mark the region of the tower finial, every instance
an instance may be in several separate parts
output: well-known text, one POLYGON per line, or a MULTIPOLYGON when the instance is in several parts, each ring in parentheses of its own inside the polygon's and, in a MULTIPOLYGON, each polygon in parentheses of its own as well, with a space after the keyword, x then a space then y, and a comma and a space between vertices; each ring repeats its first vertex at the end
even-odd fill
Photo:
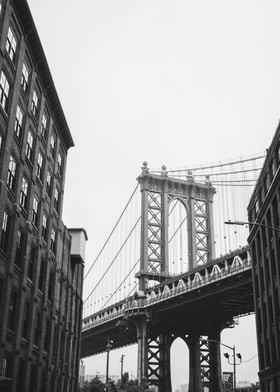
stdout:
POLYGON ((149 172, 148 163, 145 161, 144 161, 141 168, 142 170, 142 174, 145 174, 149 172))
POLYGON ((161 175, 164 176, 168 176, 167 167, 164 165, 163 164, 161 168, 162 170, 161 175))

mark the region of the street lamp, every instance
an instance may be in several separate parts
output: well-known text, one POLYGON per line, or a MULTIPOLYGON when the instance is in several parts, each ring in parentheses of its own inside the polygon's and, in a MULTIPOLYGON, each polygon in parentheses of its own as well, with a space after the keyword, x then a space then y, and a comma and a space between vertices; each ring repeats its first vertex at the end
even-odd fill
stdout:
POLYGON ((208 339, 207 338, 208 342, 213 342, 232 350, 233 354, 232 353, 233 358, 233 362, 231 363, 229 359, 230 357, 228 353, 224 353, 225 358, 227 358, 229 364, 232 365, 233 365, 233 391, 235 392, 236 390, 236 366, 241 364, 242 358, 241 354, 239 353, 238 352, 236 355, 235 346, 232 347, 220 342, 213 339, 208 339), (236 356, 240 361, 237 365, 236 361, 236 356))
POLYGON ((233 365, 233 378, 234 376, 233 385, 233 390, 236 391, 236 366, 241 364, 242 360, 242 357, 240 353, 238 353, 236 354, 235 350, 235 346, 232 347, 222 344, 227 347, 233 351, 232 358, 233 356, 233 362, 230 362, 230 357, 228 353, 224 353, 224 356, 227 360, 230 365, 233 365), (237 365, 236 361, 236 357, 238 358, 240 362, 237 365))
POLYGON ((121 355, 121 361, 120 359, 121 365, 121 381, 123 377, 123 362, 125 355, 121 355))
POLYGON ((107 352, 106 369, 106 391, 107 389, 109 377, 109 357, 110 349, 112 348, 113 340, 111 340, 108 336, 107 344, 106 349, 107 347, 107 352))
POLYGON ((230 225, 237 225, 241 226, 250 225, 262 227, 271 229, 272 230, 280 232, 280 228, 273 227, 265 224, 255 222, 245 221, 234 221, 229 220, 224 222, 224 223, 230 225))

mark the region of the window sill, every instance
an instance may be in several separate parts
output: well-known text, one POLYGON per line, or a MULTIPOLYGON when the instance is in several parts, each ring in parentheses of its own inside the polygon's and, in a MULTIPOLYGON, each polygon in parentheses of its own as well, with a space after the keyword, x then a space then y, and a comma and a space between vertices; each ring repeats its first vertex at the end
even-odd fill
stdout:
POLYGON ((38 183, 41 188, 43 185, 42 180, 36 175, 35 180, 36 178, 37 185, 38 183))
POLYGON ((15 192, 6 184, 8 196, 9 197, 11 201, 15 201, 15 192))
POLYGON ((39 350, 39 348, 37 344, 33 344, 32 347, 32 351, 36 352, 36 354, 39 350))
POLYGON ((7 331, 6 329, 7 333, 7 335, 10 337, 14 337, 15 333, 13 330, 7 327, 7 331))
POLYGON ((0 256, 2 256, 6 259, 7 259, 9 255, 8 256, 8 251, 6 251, 1 248, 0 249, 0 256))
POLYGON ((28 166, 30 167, 32 173, 33 167, 34 165, 32 160, 30 160, 25 154, 25 160, 28 166))
POLYGON ((21 130, 21 137, 18 137, 15 132, 14 130, 14 138, 17 145, 20 151, 22 148, 22 128, 21 130))
POLYGON ((9 104, 8 102, 7 107, 8 105, 7 110, 0 104, 0 112, 2 113, 5 120, 8 120, 9 115, 8 114, 9 104))
POLYGON ((32 228, 35 233, 38 234, 39 229, 38 228, 35 223, 31 222, 32 228))
POLYGON ((21 212, 23 216, 27 219, 28 218, 28 214, 26 208, 22 207, 24 206, 19 205, 20 207, 21 212))
POLYGON ((26 346, 28 343, 28 341, 26 337, 21 337, 20 339, 21 345, 26 346))
POLYGON ((43 297, 43 288, 38 288, 38 294, 37 292, 38 296, 38 298, 39 296, 41 300, 43 297))
POLYGON ((28 277, 27 278, 27 283, 29 287, 30 285, 30 289, 33 285, 33 284, 32 280, 28 277))
POLYGON ((5 49, 5 57, 7 61, 8 65, 9 63, 10 69, 11 69, 14 74, 16 70, 17 57, 16 52, 13 59, 11 59, 7 51, 5 49))
POLYGON ((14 267, 15 272, 20 275, 22 272, 22 270, 20 266, 21 265, 15 264, 14 267))
POLYGON ((34 114, 32 110, 30 108, 30 117, 36 125, 37 128, 38 125, 38 112, 34 114))

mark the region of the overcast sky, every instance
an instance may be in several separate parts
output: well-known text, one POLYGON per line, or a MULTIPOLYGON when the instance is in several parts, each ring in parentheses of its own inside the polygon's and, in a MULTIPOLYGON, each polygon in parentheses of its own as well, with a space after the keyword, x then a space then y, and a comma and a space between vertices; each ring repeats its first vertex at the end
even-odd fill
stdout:
MULTIPOLYGON (((169 168, 217 161, 262 152, 269 146, 280 117, 280 2, 271 0, 99 0, 28 0, 76 146, 69 151, 63 220, 68 227, 83 227, 88 231, 87 260, 92 260, 118 217, 135 184, 143 160, 149 161, 149 167, 160 167, 163 163, 169 168)), ((242 326, 223 335, 224 343, 236 344, 246 360, 255 355, 254 325, 251 319, 243 319, 242 326)), ((238 367, 238 379, 257 379, 257 361, 253 360, 238 367)), ((104 372, 103 362, 87 367, 87 373, 104 372)), ((112 372, 118 372, 120 352, 112 360, 112 372)), ((182 374, 176 375, 177 383, 183 382, 182 374)))

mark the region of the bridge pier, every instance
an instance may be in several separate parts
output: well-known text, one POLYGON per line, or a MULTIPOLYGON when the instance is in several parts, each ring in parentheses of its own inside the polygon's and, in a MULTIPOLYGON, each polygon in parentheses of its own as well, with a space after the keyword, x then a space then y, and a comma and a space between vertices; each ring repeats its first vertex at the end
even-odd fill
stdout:
POLYGON ((186 338, 186 342, 189 348, 189 392, 201 392, 202 388, 201 370, 200 351, 200 335, 193 335, 186 338))
POLYGON ((147 361, 148 355, 147 334, 147 320, 145 317, 142 317, 135 320, 134 319, 134 323, 136 327, 137 333, 137 343, 138 347, 137 356, 137 379, 140 381, 147 378, 147 361))
POLYGON ((221 334, 220 330, 212 331, 209 335, 209 355, 210 375, 210 379, 209 392, 221 392, 223 391, 222 380, 221 357, 220 350, 220 344, 217 342, 220 342, 220 334, 221 334))
POLYGON ((208 338, 204 336, 202 337, 198 334, 190 334, 185 340, 189 348, 189 392, 201 392, 204 386, 208 387, 210 392, 223 392, 220 350, 220 329, 211 331, 208 335, 208 338))
POLYGON ((172 341, 172 338, 170 334, 159 334, 149 328, 148 327, 148 317, 141 317, 133 321, 136 327, 137 331, 138 352, 137 355, 137 376, 138 380, 147 380, 149 384, 157 386, 159 392, 172 392, 171 384, 170 361, 170 349, 172 341))
MULTIPOLYGON (((177 337, 182 335, 173 334, 168 330, 164 332, 160 326, 150 320, 150 315, 144 314, 133 320, 137 331, 138 352, 137 375, 138 380, 146 380, 151 385, 157 386, 159 392, 172 392, 171 381, 170 358, 170 350, 173 340, 177 337)), ((183 337, 189 348, 189 392, 201 392, 204 387, 208 387, 210 392, 223 392, 220 351, 220 327, 211 329, 207 335, 202 336, 199 332, 186 335, 183 337)))

